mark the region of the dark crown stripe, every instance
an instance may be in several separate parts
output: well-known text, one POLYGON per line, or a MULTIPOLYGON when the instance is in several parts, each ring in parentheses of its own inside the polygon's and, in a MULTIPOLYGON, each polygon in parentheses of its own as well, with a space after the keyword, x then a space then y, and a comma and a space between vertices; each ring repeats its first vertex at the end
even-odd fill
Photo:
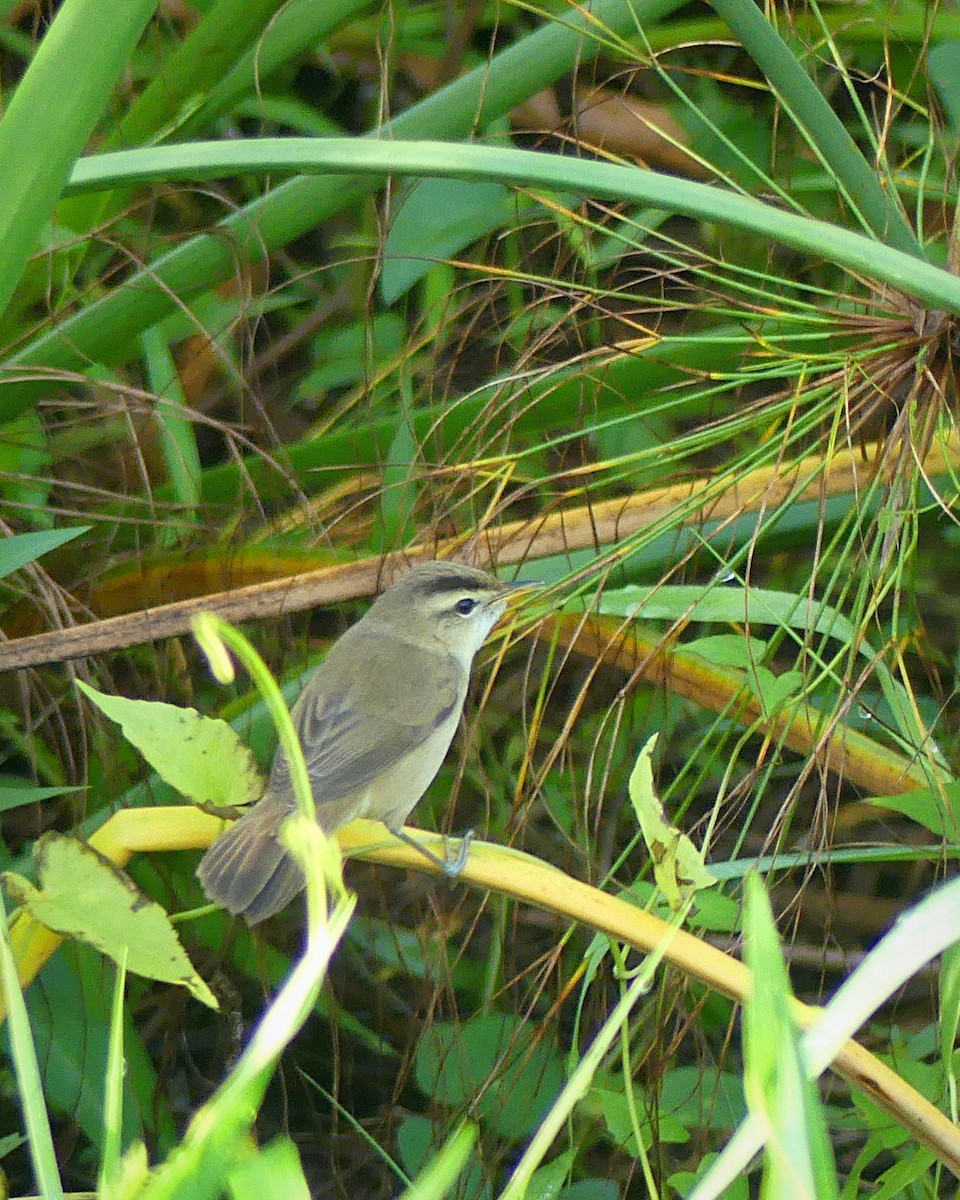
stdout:
POLYGON ((492 590, 493 585, 471 573, 465 572, 461 574, 455 574, 445 573, 442 577, 432 578, 426 578, 418 582, 420 587, 425 594, 434 595, 440 595, 462 591, 475 592, 479 590, 492 590))

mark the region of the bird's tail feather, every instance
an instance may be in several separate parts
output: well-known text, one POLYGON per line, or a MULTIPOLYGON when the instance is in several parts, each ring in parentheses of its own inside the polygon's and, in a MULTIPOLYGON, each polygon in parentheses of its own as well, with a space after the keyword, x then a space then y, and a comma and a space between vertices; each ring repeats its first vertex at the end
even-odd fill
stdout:
POLYGON ((305 882, 302 871, 282 847, 276 834, 285 813, 278 812, 277 807, 261 801, 232 825, 203 855, 196 873, 208 897, 233 914, 243 915, 250 925, 258 923, 286 906, 303 889, 305 882))

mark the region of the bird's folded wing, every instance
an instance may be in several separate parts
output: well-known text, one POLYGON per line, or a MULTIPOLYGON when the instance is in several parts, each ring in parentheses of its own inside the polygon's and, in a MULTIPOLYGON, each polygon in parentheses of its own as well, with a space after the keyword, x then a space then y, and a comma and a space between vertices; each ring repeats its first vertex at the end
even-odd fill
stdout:
MULTIPOLYGON (((317 804, 333 801, 364 788, 430 737, 452 714, 461 701, 463 670, 458 661, 446 655, 414 654, 405 665, 401 678, 396 677, 396 657, 383 647, 370 646, 352 664, 347 685, 334 692, 323 687, 323 673, 317 679, 318 688, 308 687, 292 712, 317 804)), ((291 795, 290 769, 282 751, 278 751, 271 771, 269 789, 275 796, 291 795)), ((345 672, 338 672, 341 682, 345 672)))

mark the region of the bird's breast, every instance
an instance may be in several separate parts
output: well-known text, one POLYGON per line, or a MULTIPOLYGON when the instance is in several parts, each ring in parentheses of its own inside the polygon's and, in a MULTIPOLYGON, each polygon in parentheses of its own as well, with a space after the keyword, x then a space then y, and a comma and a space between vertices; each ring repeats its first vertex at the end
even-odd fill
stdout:
POLYGON ((402 825, 413 808, 425 792, 436 775, 448 751, 457 727, 460 713, 460 705, 420 746, 390 767, 372 784, 368 793, 369 816, 382 821, 392 828, 402 825))

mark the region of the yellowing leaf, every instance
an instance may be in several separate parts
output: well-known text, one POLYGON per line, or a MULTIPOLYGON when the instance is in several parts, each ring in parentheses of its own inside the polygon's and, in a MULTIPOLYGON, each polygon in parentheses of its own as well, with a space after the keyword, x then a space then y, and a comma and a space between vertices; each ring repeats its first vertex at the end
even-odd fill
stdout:
POLYGON ((47 833, 38 840, 34 853, 40 889, 23 877, 9 872, 3 874, 4 885, 15 900, 24 905, 34 919, 53 931, 78 938, 119 963, 126 954, 126 969, 142 976, 187 987, 195 998, 215 1009, 218 1003, 190 962, 163 907, 143 895, 127 875, 89 845, 57 833, 47 833))
POLYGON ((103 694, 79 680, 80 689, 106 716, 120 725, 125 736, 164 780, 195 803, 238 806, 257 800, 264 790, 264 782, 249 749, 226 722, 202 716, 194 709, 103 694))
POLYGON ((645 841, 653 861, 655 879, 673 910, 677 911, 701 889, 714 885, 718 881, 706 870, 701 853, 687 836, 668 822, 661 802, 654 789, 651 757, 657 738, 655 734, 641 751, 629 781, 629 794, 645 841))

